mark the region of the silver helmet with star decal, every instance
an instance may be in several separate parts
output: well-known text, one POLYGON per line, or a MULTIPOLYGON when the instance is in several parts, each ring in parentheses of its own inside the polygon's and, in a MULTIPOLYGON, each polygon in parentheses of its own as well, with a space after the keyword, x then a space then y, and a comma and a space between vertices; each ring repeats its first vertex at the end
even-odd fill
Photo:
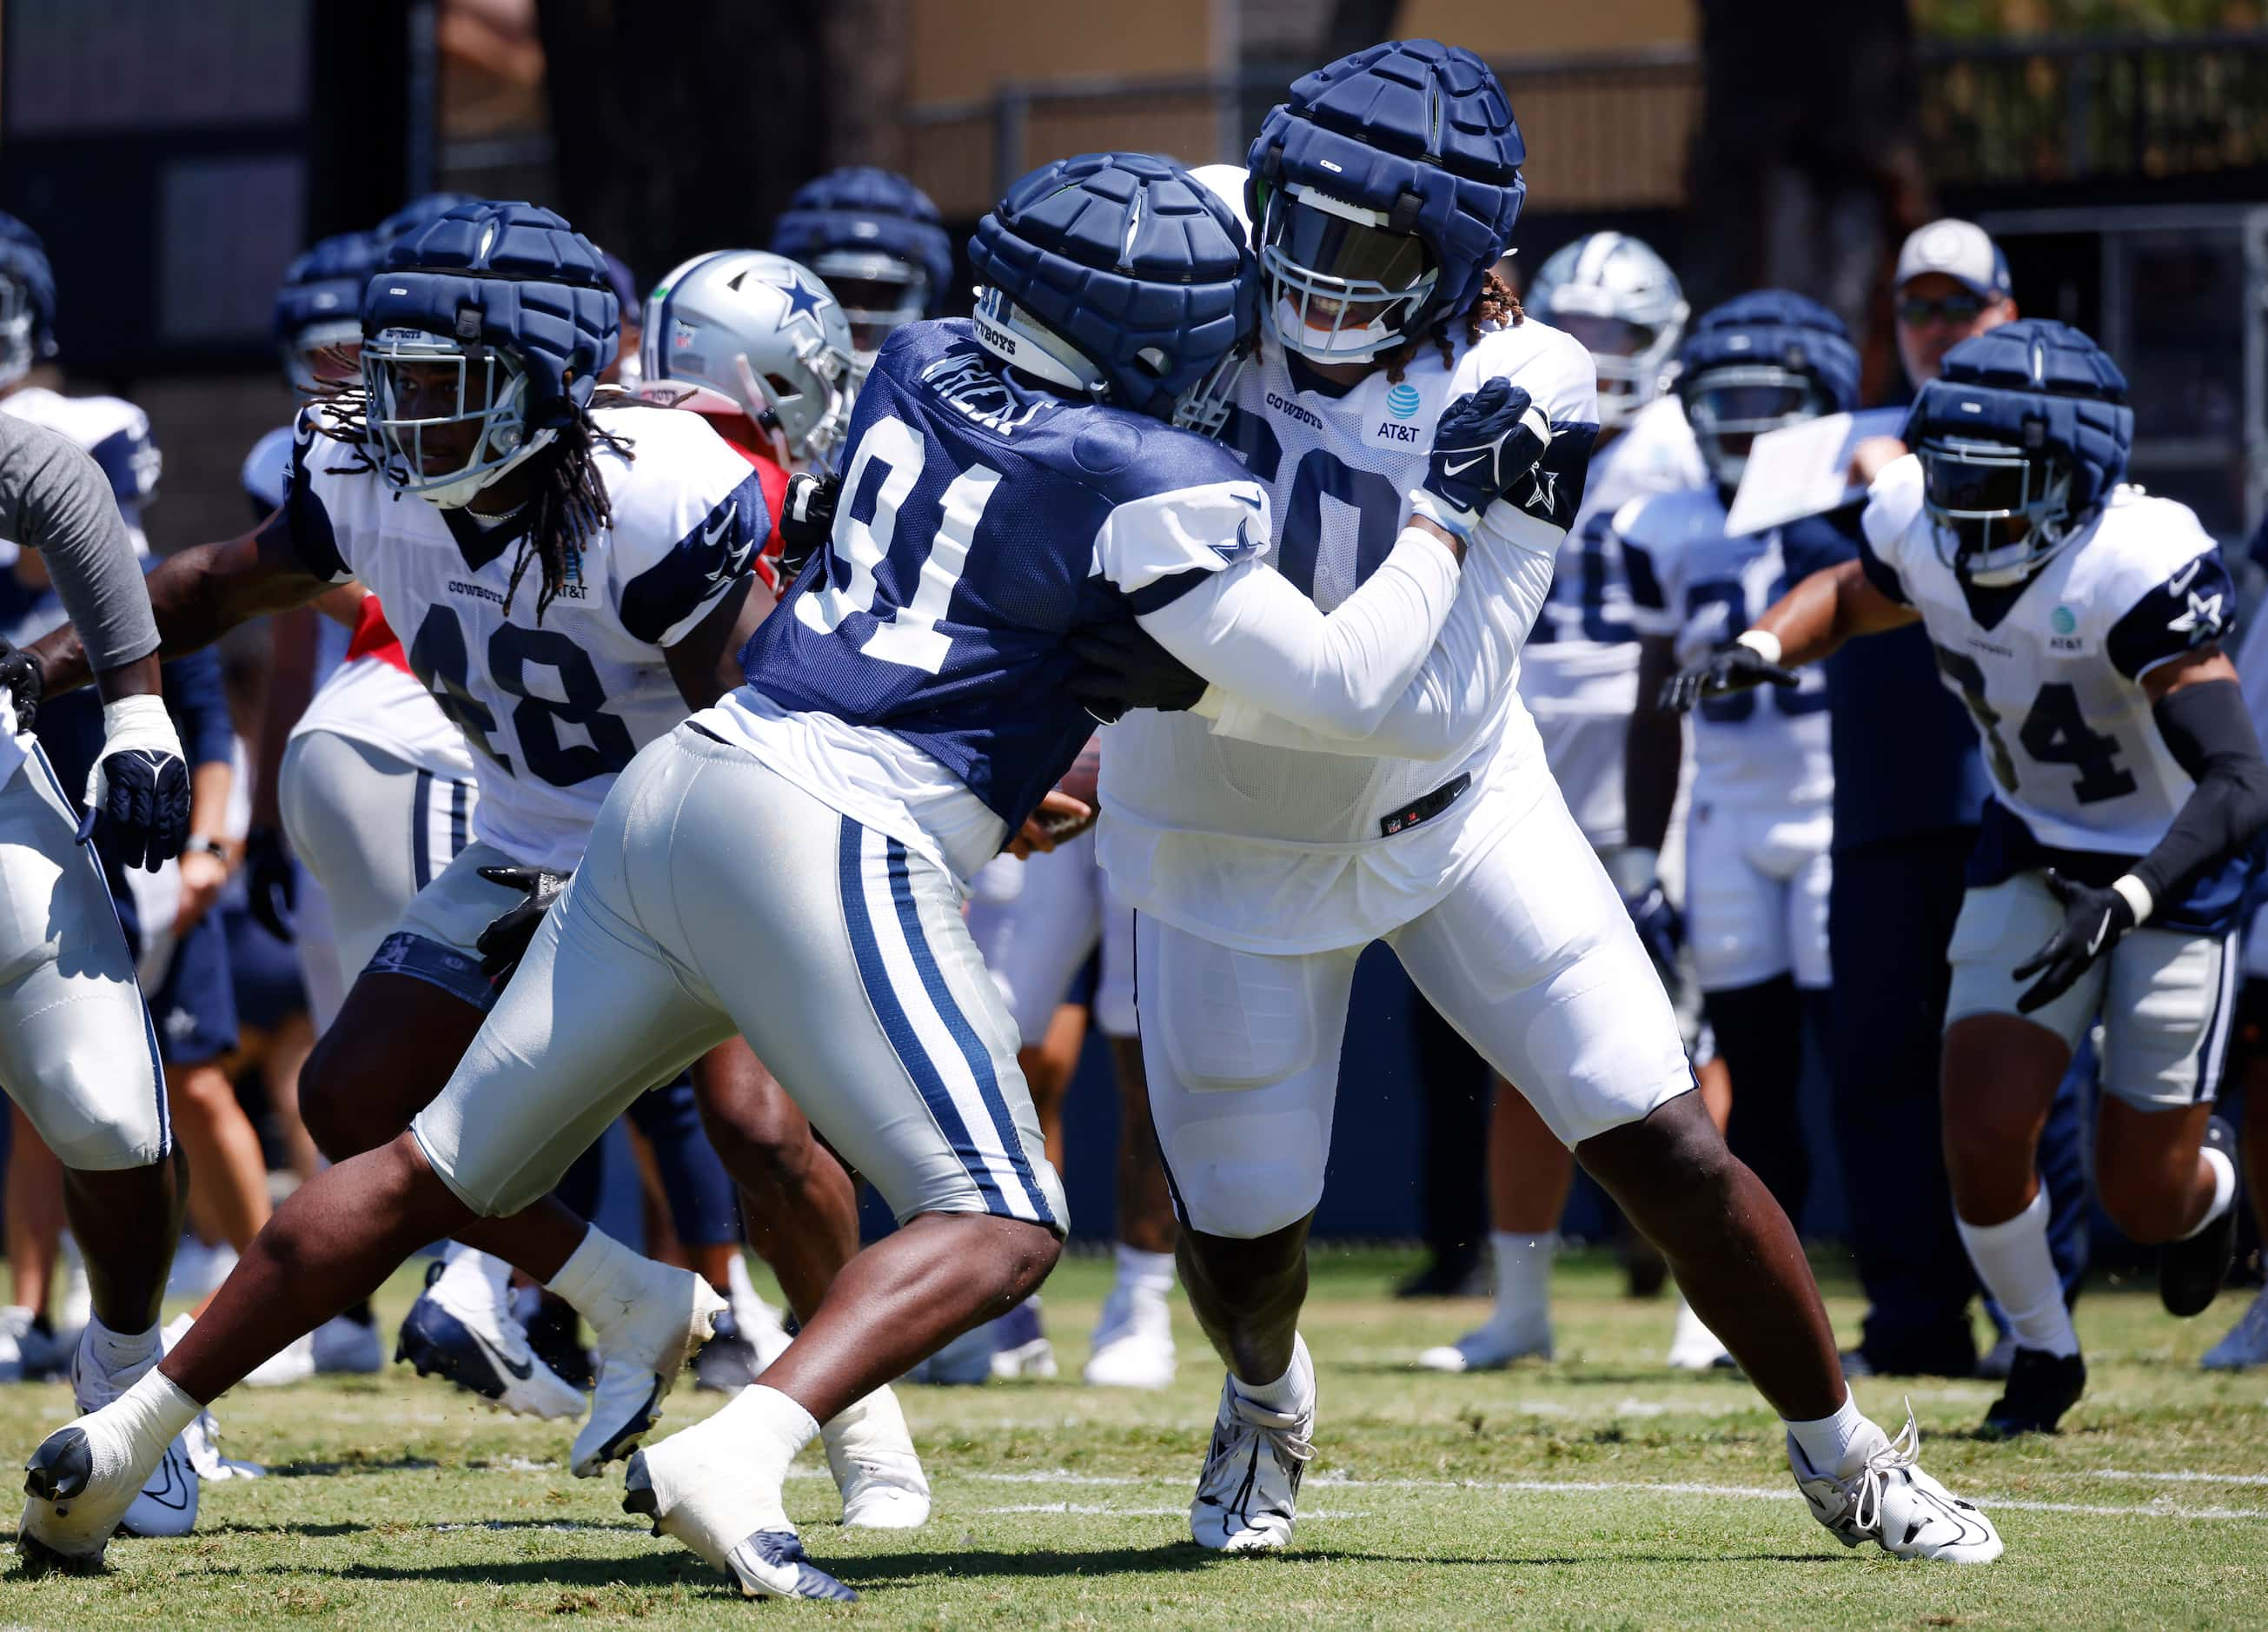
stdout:
POLYGON ((644 304, 640 395, 716 415, 744 415, 771 439, 780 463, 829 464, 848 425, 858 385, 849 325, 839 304, 817 276, 792 260, 763 251, 727 249, 696 256, 674 269, 653 290, 644 304))

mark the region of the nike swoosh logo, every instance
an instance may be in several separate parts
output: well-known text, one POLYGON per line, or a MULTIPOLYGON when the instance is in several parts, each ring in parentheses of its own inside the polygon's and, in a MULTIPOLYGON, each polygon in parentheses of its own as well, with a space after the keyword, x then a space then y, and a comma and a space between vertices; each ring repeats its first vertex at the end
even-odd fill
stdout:
POLYGON ((176 1511, 185 1511, 188 1503, 189 1485, 177 1464, 179 1454, 173 1445, 169 1445, 150 1481, 145 1483, 141 1495, 162 1506, 176 1511))
POLYGON ((2178 573, 2168 581, 2168 587, 2170 592, 2176 595, 2184 595, 2201 568, 2202 556, 2193 560, 2178 573))
POLYGON ((1450 476, 1454 476, 1486 461, 1489 456, 1484 453, 1460 463, 1445 466, 1444 474, 1450 476))
POLYGON ((713 546, 725 533, 737 516, 737 500, 729 502, 722 515, 711 525, 703 526, 703 543, 704 548, 713 546))
POLYGON ((2091 959, 2099 952, 2109 932, 2111 920, 2107 911, 2102 919, 2088 948, 2088 954, 2091 959))
POLYGON ((515 1379, 526 1380, 533 1375, 533 1360, 513 1361, 468 1324, 464 1328, 490 1359, 515 1379))

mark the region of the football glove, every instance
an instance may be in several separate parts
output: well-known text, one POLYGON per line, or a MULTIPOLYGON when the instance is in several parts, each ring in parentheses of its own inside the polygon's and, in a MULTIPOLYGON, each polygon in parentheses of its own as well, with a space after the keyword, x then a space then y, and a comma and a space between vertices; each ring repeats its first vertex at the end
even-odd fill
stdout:
POLYGON ((491 920, 476 938, 475 949, 481 955, 481 973, 492 985, 500 987, 508 982, 552 904, 567 885, 571 874, 524 866, 486 866, 477 869, 480 877, 500 886, 522 891, 526 896, 491 920))
POLYGON ((21 733, 33 731, 43 695, 43 680, 39 665, 33 656, 0 639, 0 688, 8 692, 13 705, 17 730, 21 733))
POLYGON ((2062 923, 2029 959, 2012 971, 2018 981, 2040 976, 2017 1000, 2018 1012, 2028 1015, 2051 1003, 2066 992, 2096 959, 2105 955, 2122 936, 2136 925, 2135 908, 2115 888, 2090 886, 2070 880, 2051 869, 2044 873, 2044 882, 2066 911, 2062 923))
POLYGON ((154 872, 181 852, 188 834, 190 790, 188 770, 177 731, 160 696, 142 694, 104 703, 105 741, 86 784, 87 812, 78 832, 82 843, 91 838, 122 864, 154 872))
POLYGON ((1094 718, 1105 724, 1114 723, 1132 708, 1178 712, 1193 707, 1203 696, 1209 683, 1181 662, 1131 619, 1075 629, 1067 638, 1067 650, 1085 665, 1072 675, 1069 688, 1094 718))
POLYGON ((297 867, 284 835, 278 828, 255 826, 246 832, 244 845, 244 865, 248 911, 253 918, 277 938, 289 944, 295 939, 294 910, 296 907, 297 867))
POLYGON ((1658 880, 1637 893, 1623 896, 1623 901, 1644 948, 1667 982, 1674 977, 1678 952, 1684 943, 1684 927, 1681 915, 1658 880))
POLYGON ((1525 390, 1498 377, 1447 406, 1439 420, 1422 487, 1411 495, 1413 511, 1462 539, 1469 536, 1482 512, 1516 482, 1530 474, 1550 445, 1549 420, 1525 390))
POLYGON ((1674 675, 1662 684, 1658 706, 1666 710, 1680 713, 1690 711, 1700 700, 1768 683, 1786 688, 1800 684, 1799 675, 1749 644, 1735 642, 1674 675))
POLYGON ((839 490, 838 478, 797 472, 789 478, 776 529, 781 540, 780 563, 784 586, 799 577, 805 566, 827 543, 831 534, 839 490))

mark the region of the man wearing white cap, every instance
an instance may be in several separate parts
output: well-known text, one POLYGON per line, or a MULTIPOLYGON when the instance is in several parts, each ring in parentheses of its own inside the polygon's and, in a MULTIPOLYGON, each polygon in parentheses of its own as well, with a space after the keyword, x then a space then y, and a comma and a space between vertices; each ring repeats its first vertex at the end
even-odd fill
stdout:
MULTIPOLYGON (((1969 1309, 1976 1288, 1955 1228, 1941 1147, 1937 1060, 1948 985, 1946 952, 1988 782, 1963 708, 1937 682, 1933 648, 1918 629, 1849 645, 1827 665, 1835 776, 1833 878, 1830 902, 1830 963, 1834 970, 1833 1129, 1845 1173, 1873 1171, 1888 1159, 1918 1187, 1911 1208, 1852 1209, 1853 1258, 1870 1305, 1855 1365, 1876 1372, 1966 1374, 1977 1359, 1969 1309)), ((1952 346, 2018 316, 2005 254, 1976 224, 1948 217, 1925 225, 1906 238, 1896 265, 1896 338, 1910 390, 1926 385, 1952 346)), ((2086 1189, 2078 1099, 2066 1084, 2042 1140, 2039 1160, 2051 1200, 2051 1249, 2067 1287, 2085 1268, 2079 1225, 2086 1189)), ((1896 436, 1863 441, 1854 453, 1852 481, 1861 486, 1908 449, 1896 436)), ((2006 1369, 1999 1353, 1985 1362, 1991 1376, 2006 1369)))

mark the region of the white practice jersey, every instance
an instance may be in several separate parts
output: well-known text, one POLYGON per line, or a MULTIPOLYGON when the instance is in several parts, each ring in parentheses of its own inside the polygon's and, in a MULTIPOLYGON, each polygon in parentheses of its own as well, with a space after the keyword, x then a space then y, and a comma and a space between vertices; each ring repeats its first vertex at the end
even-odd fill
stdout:
POLYGON ((512 518, 485 528, 468 511, 447 511, 394 490, 348 446, 316 434, 303 415, 284 516, 292 543, 309 570, 335 583, 357 578, 379 595, 415 671, 472 750, 479 790, 473 834, 525 864, 564 871, 577 864, 591 825, 616 775, 644 744, 674 726, 688 711, 666 666, 665 650, 683 638, 749 567, 770 526, 755 471, 696 415, 659 409, 600 409, 600 423, 631 445, 631 459, 601 447, 595 458, 608 492, 614 521, 569 562, 564 586, 537 621, 541 565, 530 560, 516 592, 507 596, 521 541, 512 518))
POLYGON ((1482 694, 1458 739, 1426 760, 1372 756, 1359 743, 1310 746, 1261 719, 1139 711, 1129 716, 1104 766, 1101 854, 1115 885, 1136 908, 1226 946, 1285 954, 1362 945, 1436 903, 1548 786, 1535 728, 1517 695, 1518 652, 1549 592, 1550 568, 1580 504, 1596 423, 1595 374, 1589 355, 1568 335, 1532 320, 1454 342, 1452 362, 1423 346, 1397 384, 1378 370, 1344 394, 1300 388, 1272 340, 1241 374, 1227 437, 1270 494, 1277 570, 1328 612, 1382 562, 1407 520, 1442 409, 1492 378, 1508 378, 1547 413, 1556 435, 1543 466, 1485 512, 1470 546, 1445 645, 1466 620, 1482 694))
MULTIPOLYGON (((351 652, 320 680, 291 736, 323 731, 369 745, 405 763, 449 780, 474 779, 477 771, 464 736, 412 672, 398 637, 351 652)), ((338 627, 324 618, 326 627, 338 627)))
MULTIPOLYGON (((288 425, 274 428, 257 441, 241 466, 240 481, 256 523, 276 511, 284 501, 291 467, 294 427, 288 425)), ((318 617, 313 674, 318 689, 324 686, 345 659, 350 635, 343 626, 329 617, 318 617)))
POLYGON ((1966 590, 1940 552, 1937 527, 1923 509, 1920 461, 1911 455, 1885 468, 1871 489, 1863 520, 1867 574, 1879 589, 1917 609, 1936 649, 1940 678, 1970 709, 1996 787, 1996 798, 2040 845, 2056 849, 2139 856, 2156 844, 2194 785, 2162 742, 2142 680, 2152 667, 2220 637, 2234 625, 2234 589, 2212 539, 2187 507, 2122 484, 2080 533, 2030 580, 2011 590, 1966 590))
POLYGON ((155 497, 163 463, 145 412, 132 403, 112 396, 69 397, 43 387, 25 387, 0 398, 0 411, 55 431, 89 452, 108 479, 136 554, 147 554, 148 548, 142 511, 155 497))
MULTIPOLYGON (((1639 628, 1646 634, 1669 637, 1679 667, 1699 661, 1746 629, 1792 585, 1778 530, 1737 539, 1725 533, 1726 511, 1712 486, 1631 500, 1613 518, 1631 572, 1639 628)), ((1802 669, 1797 687, 1762 687, 1704 701, 1693 713, 1693 800, 1748 808, 1789 809, 1826 804, 1832 797, 1833 777, 1824 672, 1814 665, 1802 669)))

